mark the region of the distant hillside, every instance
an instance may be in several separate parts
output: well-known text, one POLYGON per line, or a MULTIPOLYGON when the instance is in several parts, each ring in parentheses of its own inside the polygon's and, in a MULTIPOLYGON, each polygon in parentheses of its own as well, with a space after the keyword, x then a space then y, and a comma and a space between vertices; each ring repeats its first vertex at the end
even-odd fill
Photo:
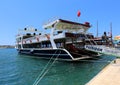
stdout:
POLYGON ((15 48, 15 46, 11 45, 0 45, 0 48, 15 48))

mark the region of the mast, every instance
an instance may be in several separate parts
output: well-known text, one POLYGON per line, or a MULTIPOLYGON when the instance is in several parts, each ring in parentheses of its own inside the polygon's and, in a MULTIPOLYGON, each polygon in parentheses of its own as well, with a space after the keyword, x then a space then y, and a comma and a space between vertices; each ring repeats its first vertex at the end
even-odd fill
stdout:
POLYGON ((98 37, 98 20, 97 23, 97 32, 96 37, 98 37))
POLYGON ((112 21, 110 24, 110 31, 111 43, 112 41, 112 21))

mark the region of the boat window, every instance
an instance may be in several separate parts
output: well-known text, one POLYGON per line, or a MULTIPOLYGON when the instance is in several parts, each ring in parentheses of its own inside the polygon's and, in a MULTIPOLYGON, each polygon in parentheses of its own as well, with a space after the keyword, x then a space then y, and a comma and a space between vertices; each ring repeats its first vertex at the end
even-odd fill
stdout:
POLYGON ((41 48, 51 48, 51 43, 49 42, 45 42, 41 44, 41 48))
POLYGON ((58 34, 62 33, 64 31, 58 31, 58 34))
POLYGON ((56 43, 57 48, 63 48, 64 46, 63 42, 60 42, 56 43))
POLYGON ((32 44, 25 44, 24 43, 23 48, 40 48, 41 47, 41 43, 34 43, 32 44))

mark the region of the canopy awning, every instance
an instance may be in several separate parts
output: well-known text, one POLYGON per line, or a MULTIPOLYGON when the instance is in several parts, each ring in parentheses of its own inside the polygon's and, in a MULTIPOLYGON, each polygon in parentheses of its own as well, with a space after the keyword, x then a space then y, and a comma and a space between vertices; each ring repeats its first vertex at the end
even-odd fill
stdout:
POLYGON ((62 30, 75 31, 80 31, 85 32, 89 29, 87 28, 90 28, 90 24, 87 22, 84 23, 86 24, 83 24, 75 22, 65 20, 61 19, 58 19, 52 22, 50 22, 48 23, 43 25, 43 28, 47 29, 54 28, 58 30, 62 30))

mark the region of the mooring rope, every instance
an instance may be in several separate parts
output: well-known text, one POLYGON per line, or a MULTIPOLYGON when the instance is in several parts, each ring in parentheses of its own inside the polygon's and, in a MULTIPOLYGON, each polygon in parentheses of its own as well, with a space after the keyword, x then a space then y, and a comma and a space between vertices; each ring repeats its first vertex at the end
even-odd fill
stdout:
POLYGON ((50 66, 49 64, 51 61, 58 50, 56 50, 56 51, 49 61, 44 68, 41 73, 37 78, 33 84, 34 85, 38 85, 38 84, 45 75, 49 70, 55 62, 61 53, 61 50, 59 53, 50 66), (49 65, 49 67, 47 66, 49 65), (47 68, 48 67, 48 70, 47 68), (46 71, 45 72, 45 70, 46 70, 46 71))
POLYGON ((44 68, 35 81, 33 85, 35 85, 35 84, 39 79, 39 78, 43 73, 46 69, 53 58, 54 56, 57 52, 57 49, 55 52, 48 62, 45 66, 44 68))

